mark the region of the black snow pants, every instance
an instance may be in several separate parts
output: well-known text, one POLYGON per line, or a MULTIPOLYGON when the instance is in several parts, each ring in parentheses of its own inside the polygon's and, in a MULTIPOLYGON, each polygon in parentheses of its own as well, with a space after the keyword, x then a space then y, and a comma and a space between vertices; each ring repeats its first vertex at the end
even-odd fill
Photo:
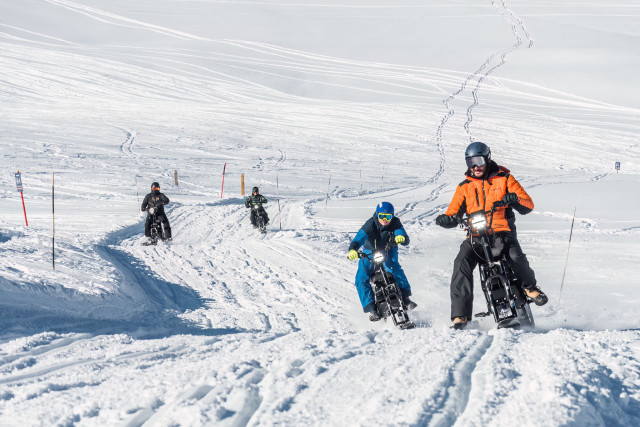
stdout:
POLYGON ((269 218, 267 213, 264 209, 264 208, 261 207, 257 210, 251 209, 250 217, 250 221, 253 226, 256 227, 257 225, 257 217, 256 212, 258 212, 262 216, 264 220, 264 224, 267 225, 269 222, 269 218))
MULTIPOLYGON (((461 244, 459 252, 455 260, 450 287, 451 307, 451 319, 458 317, 465 317, 470 320, 472 316, 473 294, 473 270, 482 259, 475 253, 485 256, 479 242, 472 245, 468 238, 461 244)), ((530 288, 536 286, 535 272, 530 268, 529 263, 517 240, 516 232, 501 232, 496 234, 492 244, 494 257, 498 253, 505 253, 507 262, 521 282, 523 288, 530 288)))
MULTIPOLYGON (((164 214, 159 214, 155 217, 163 224, 165 235, 165 239, 172 238, 171 228, 167 216, 164 214)), ((151 237, 151 233, 150 233, 152 217, 151 215, 147 215, 145 226, 145 237, 151 237)))

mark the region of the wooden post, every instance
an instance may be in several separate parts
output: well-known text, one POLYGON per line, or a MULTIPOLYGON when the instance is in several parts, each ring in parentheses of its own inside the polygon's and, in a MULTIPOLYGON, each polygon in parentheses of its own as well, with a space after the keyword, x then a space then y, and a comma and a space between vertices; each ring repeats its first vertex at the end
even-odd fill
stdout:
POLYGON ((55 270, 55 202, 54 181, 54 173, 52 173, 52 269, 55 270))
POLYGON ((177 170, 174 170, 174 177, 175 185, 178 186, 178 174, 177 170))
POLYGON ((245 188, 244 173, 242 173, 241 176, 241 195, 244 196, 245 194, 245 188))

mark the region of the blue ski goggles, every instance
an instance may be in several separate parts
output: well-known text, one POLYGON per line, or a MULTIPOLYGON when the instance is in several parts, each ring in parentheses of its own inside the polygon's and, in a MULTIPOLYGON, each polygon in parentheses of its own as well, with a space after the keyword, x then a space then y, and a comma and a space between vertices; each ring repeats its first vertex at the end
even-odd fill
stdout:
POLYGON ((467 165, 469 169, 471 169, 477 166, 477 167, 481 167, 487 163, 486 158, 483 156, 471 156, 473 157, 468 157, 465 159, 467 165))
POLYGON ((391 213, 378 213, 377 216, 379 220, 388 221, 390 221, 393 217, 394 215, 391 213))

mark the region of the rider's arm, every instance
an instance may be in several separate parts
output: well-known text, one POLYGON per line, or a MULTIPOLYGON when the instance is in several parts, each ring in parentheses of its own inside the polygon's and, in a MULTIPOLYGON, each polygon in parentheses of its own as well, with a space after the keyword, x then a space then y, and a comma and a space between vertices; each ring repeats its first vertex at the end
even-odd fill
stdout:
POLYGON ((141 211, 145 211, 147 207, 149 201, 150 195, 151 194, 147 194, 143 200, 141 207, 141 211))
POLYGON ((163 205, 166 205, 170 203, 170 201, 168 197, 166 195, 162 194, 161 195, 160 199, 163 205))
POLYGON ((401 228, 395 230, 394 233, 395 236, 401 235, 405 237, 405 239, 403 243, 401 244, 404 246, 408 245, 410 241, 410 239, 404 228, 405 227, 399 227, 401 228))
POLYGON ((268 201, 264 196, 260 195, 261 199, 260 197, 260 203, 262 204, 266 204, 268 201))
POLYGON ((368 237, 367 233, 362 229, 360 229, 352 241, 349 247, 349 250, 357 250, 362 246, 363 246, 368 237))
POLYGON ((450 216, 459 215, 461 209, 465 203, 465 197, 463 187, 463 185, 459 185, 456 189, 453 198, 446 211, 444 215, 450 216))
POLYGON ((531 198, 528 194, 516 179, 510 174, 507 183, 507 188, 510 193, 515 193, 518 197, 518 202, 510 204, 510 206, 522 215, 526 215, 532 211, 534 207, 534 204, 531 198))

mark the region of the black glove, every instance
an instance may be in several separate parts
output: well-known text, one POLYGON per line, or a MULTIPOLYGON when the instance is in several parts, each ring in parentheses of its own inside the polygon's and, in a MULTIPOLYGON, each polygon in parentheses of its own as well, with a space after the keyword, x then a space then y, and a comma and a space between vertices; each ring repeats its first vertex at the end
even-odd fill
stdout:
POLYGON ((457 221, 452 217, 445 214, 441 214, 435 220, 436 224, 444 228, 452 228, 456 226, 457 225, 457 221))
POLYGON ((519 201, 518 196, 514 193, 506 193, 503 198, 502 201, 503 205, 505 206, 513 203, 517 203, 519 201))

